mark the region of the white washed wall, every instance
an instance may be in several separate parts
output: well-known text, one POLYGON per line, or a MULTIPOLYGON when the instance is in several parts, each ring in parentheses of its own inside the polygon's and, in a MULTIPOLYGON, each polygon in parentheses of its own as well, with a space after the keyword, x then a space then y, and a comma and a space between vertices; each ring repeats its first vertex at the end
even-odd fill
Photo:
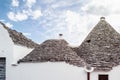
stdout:
POLYGON ((108 74, 109 76, 109 80, 120 80, 120 65, 115 67, 114 66, 113 70, 112 70, 108 72, 95 72, 91 73, 91 80, 98 80, 98 75, 101 74, 108 74))
MULTIPOLYGON (((9 80, 87 80, 87 75, 83 68, 74 66, 72 65, 67 64, 63 62, 56 62, 54 63, 50 62, 47 62, 43 63, 21 63, 17 66, 12 66, 11 70, 12 68, 12 70, 9 80)), ((108 72, 92 72, 91 75, 91 79, 89 80, 98 80, 98 75, 101 74, 108 74, 109 76, 109 80, 119 80, 120 78, 120 66, 116 66, 118 67, 114 67, 112 71, 108 72)))
MULTIPOLYGON (((14 70, 12 64, 15 63, 16 63, 16 61, 20 59, 26 55, 31 51, 34 49, 27 48, 22 46, 16 45, 15 45, 9 35, 7 30, 0 24, 0 57, 6 57, 6 80, 16 80, 14 79, 15 78, 11 79, 12 71, 14 70)), ((14 73, 13 74, 14 76, 14 73)))
POLYGON ((83 68, 77 67, 67 64, 63 62, 58 62, 60 63, 55 62, 55 63, 50 62, 47 62, 43 63, 21 63, 17 66, 13 66, 11 78, 8 79, 11 80, 84 80, 88 79, 86 77, 86 73, 83 68))
POLYGON ((0 57, 6 57, 6 80, 9 80, 9 76, 10 76, 12 70, 10 70, 11 64, 11 63, 13 60, 13 43, 10 37, 9 36, 9 35, 6 29, 0 24, 0 57))
POLYGON ((21 59, 32 51, 33 49, 22 46, 18 45, 14 45, 13 48, 14 56, 14 60, 13 65, 15 63, 20 59, 21 59))
POLYGON ((9 35, 6 29, 0 24, 0 57, 4 57, 12 55, 13 51, 12 53, 13 49, 13 43, 9 36, 9 35))

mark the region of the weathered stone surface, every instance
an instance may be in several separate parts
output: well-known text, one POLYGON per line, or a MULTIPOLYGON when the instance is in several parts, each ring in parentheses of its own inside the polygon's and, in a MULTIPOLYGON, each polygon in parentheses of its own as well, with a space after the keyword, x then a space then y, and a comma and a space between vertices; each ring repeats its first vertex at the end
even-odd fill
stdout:
POLYGON ((48 62, 46 61, 54 62, 61 62, 61 61, 71 64, 78 66, 83 66, 83 62, 81 58, 77 55, 77 53, 72 50, 68 45, 68 44, 65 40, 59 39, 61 40, 54 39, 50 39, 52 40, 48 40, 44 42, 40 45, 38 46, 40 47, 35 48, 32 52, 18 62, 48 62))
POLYGON ((23 33, 18 32, 15 30, 13 30, 7 27, 6 26, 4 23, 0 22, 0 24, 2 24, 7 31, 8 31, 9 35, 14 43, 15 44, 25 46, 29 48, 34 48, 38 46, 38 44, 34 42, 30 39, 29 39, 22 34, 23 33))
POLYGON ((101 19, 99 22, 93 29, 89 34, 87 37, 79 47, 72 49, 77 52, 77 53, 87 64, 91 64, 92 66, 96 67, 96 70, 103 70, 103 71, 107 70, 107 71, 111 70, 113 66, 116 66, 120 64, 120 34, 115 31, 109 23, 107 23, 105 19, 101 19), (95 64, 97 65, 94 65, 95 64))

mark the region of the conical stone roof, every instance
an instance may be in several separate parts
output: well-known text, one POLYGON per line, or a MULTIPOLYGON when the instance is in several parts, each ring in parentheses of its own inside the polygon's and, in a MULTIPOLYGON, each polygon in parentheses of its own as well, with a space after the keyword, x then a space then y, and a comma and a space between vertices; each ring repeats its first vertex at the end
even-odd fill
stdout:
POLYGON ((46 61, 55 62, 66 62, 73 65, 79 66, 83 66, 83 62, 81 58, 77 55, 77 53, 72 50, 68 45, 68 44, 65 40, 61 39, 57 40, 58 39, 49 39, 51 40, 46 40, 46 41, 39 45, 40 46, 36 48, 30 53, 18 62, 48 62, 46 61))
POLYGON ((39 44, 36 43, 30 39, 29 39, 22 34, 23 33, 18 32, 15 30, 13 30, 7 27, 4 23, 0 22, 1 25, 7 30, 9 35, 13 42, 15 44, 23 46, 30 48, 34 48, 38 46, 39 44))
POLYGON ((89 34, 87 37, 79 47, 74 49, 77 53, 87 64, 91 64, 92 66, 96 67, 96 70, 100 70, 107 71, 111 70, 113 66, 116 66, 120 64, 120 34, 113 29, 113 27, 106 21, 104 17, 101 17, 100 21, 98 23, 89 34))

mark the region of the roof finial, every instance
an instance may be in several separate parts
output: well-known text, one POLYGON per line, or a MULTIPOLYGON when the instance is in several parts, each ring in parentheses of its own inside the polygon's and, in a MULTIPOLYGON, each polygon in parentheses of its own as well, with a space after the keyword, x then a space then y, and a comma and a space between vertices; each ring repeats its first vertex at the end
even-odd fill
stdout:
POLYGON ((59 35, 59 39, 62 39, 63 34, 60 33, 59 35))
POLYGON ((101 17, 100 20, 105 20, 105 17, 101 17))

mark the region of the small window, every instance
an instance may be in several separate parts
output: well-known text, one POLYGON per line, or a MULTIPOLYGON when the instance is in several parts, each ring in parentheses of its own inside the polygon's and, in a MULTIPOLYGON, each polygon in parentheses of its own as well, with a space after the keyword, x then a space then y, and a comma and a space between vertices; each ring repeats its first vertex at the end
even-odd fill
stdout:
POLYGON ((91 41, 92 40, 87 40, 87 43, 90 43, 91 41))
POLYGON ((106 74, 100 74, 98 80, 108 80, 108 75, 106 74))
POLYGON ((0 80, 7 80, 5 79, 6 77, 6 58, 2 57, 0 57, 0 80))

